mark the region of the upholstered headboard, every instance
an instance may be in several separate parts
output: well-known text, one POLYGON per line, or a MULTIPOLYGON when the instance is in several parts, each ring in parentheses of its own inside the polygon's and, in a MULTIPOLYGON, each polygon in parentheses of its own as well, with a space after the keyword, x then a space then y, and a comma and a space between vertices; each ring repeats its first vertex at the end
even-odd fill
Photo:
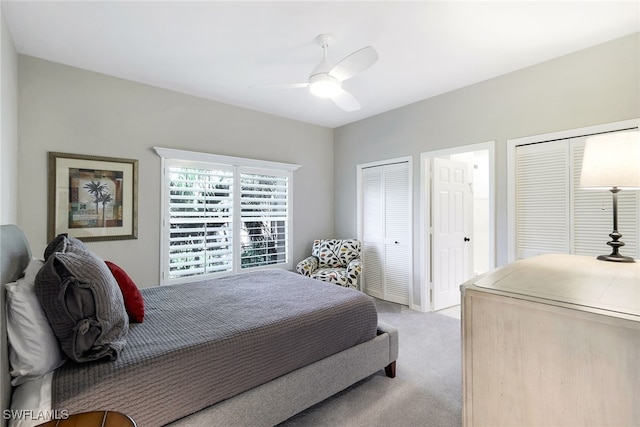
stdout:
MULTIPOLYGON (((9 408, 11 396, 11 389, 7 338, 6 321, 5 289, 4 284, 14 281, 21 277, 31 258, 31 251, 26 237, 21 229, 14 225, 0 225, 0 304, 1 310, 0 323, 1 327, 0 334, 0 370, 1 385, 0 392, 0 407, 2 411, 9 408)), ((4 417, 0 416, 0 425, 5 426, 7 422, 4 417)))

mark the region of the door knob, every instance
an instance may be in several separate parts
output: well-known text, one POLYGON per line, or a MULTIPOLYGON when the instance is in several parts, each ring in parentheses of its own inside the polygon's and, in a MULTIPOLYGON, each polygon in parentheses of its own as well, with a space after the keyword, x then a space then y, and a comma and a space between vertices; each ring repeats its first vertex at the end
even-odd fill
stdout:
POLYGON ((471 241, 470 240, 470 238, 466 237, 464 237, 464 241, 467 242, 471 241))

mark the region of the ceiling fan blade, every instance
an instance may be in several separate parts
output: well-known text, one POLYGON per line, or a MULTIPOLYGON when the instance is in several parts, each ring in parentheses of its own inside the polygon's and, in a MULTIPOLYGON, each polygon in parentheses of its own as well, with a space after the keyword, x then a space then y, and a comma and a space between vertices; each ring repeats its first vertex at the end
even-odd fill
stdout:
POLYGON ((260 85, 256 87, 260 87, 265 88, 280 89, 288 89, 305 88, 309 86, 309 83, 292 83, 290 84, 280 84, 260 85))
POLYGON ((341 81, 348 79, 370 67, 372 65, 378 60, 378 53, 373 47, 368 46, 354 52, 343 59, 334 66, 329 73, 332 76, 341 81))
POLYGON ((349 112, 358 110, 361 108, 360 104, 356 98, 348 92, 347 92, 342 89, 340 89, 337 94, 332 97, 331 98, 334 103, 342 109, 349 112))

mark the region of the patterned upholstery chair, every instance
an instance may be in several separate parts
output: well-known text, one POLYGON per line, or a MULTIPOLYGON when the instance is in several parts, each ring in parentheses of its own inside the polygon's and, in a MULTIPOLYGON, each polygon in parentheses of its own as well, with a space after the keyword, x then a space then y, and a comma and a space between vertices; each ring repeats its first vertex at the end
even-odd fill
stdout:
POLYGON ((362 270, 360 258, 361 242, 354 239, 322 239, 313 241, 312 255, 297 264, 296 271, 301 274, 316 279, 340 285, 345 287, 358 288, 357 280, 362 270))

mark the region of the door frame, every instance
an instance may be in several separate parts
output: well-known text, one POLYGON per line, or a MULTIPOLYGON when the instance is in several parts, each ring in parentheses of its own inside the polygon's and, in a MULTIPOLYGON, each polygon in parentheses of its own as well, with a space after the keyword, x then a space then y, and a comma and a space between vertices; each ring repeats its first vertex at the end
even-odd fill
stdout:
POLYGON ((496 264, 495 225, 495 141, 486 142, 467 145, 420 153, 419 228, 419 244, 420 302, 419 306, 422 311, 433 311, 432 290, 432 260, 431 239, 432 227, 431 194, 432 174, 431 159, 469 152, 488 150, 489 175, 489 268, 495 268, 496 264))
MULTIPOLYGON (((413 229, 413 224, 414 216, 413 211, 414 207, 413 196, 413 180, 414 182, 413 156, 405 156, 396 158, 388 159, 366 163, 356 165, 356 192, 357 196, 356 219, 357 222, 356 227, 357 239, 362 242, 363 231, 362 210, 362 170, 366 168, 380 166, 398 163, 408 163, 408 167, 409 179, 408 183, 409 199, 409 245, 408 243, 409 257, 408 265, 409 271, 409 306, 411 309, 418 310, 414 305, 414 269, 413 256, 414 252, 413 229)), ((363 288, 360 282, 358 287, 362 292, 363 288)))

